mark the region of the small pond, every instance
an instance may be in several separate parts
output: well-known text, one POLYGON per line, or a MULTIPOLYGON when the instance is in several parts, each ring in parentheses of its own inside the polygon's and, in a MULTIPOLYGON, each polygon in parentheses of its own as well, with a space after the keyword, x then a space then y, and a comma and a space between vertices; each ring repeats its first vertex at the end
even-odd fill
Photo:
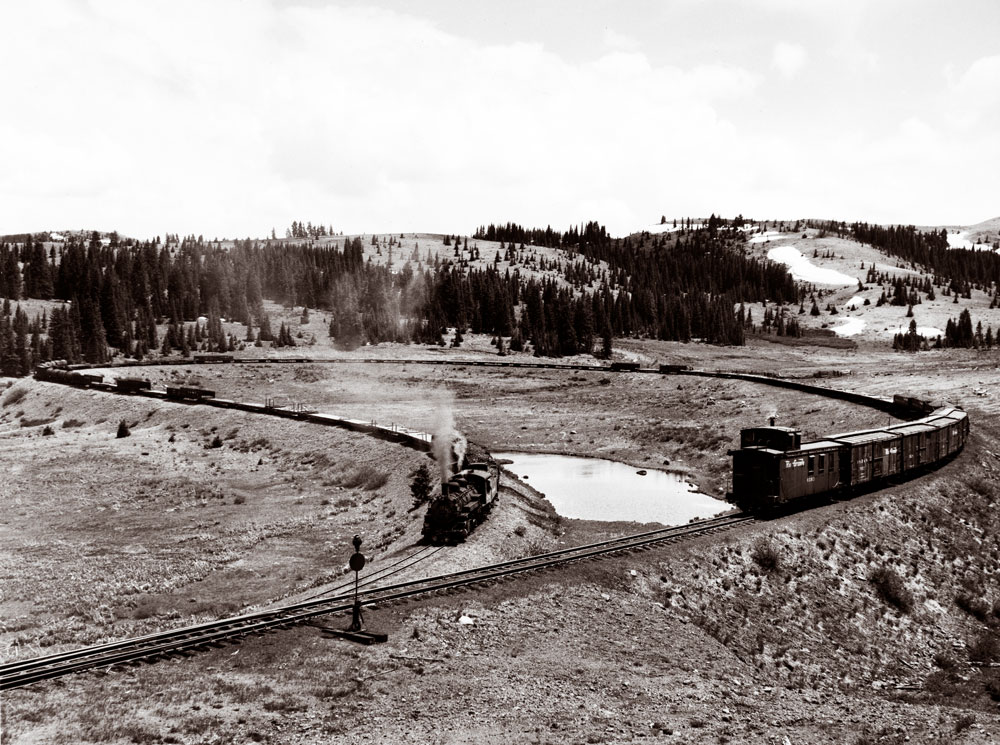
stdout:
POLYGON ((677 474, 649 469, 645 475, 639 475, 635 467, 608 460, 561 455, 518 453, 492 453, 495 458, 513 462, 505 466, 547 497, 560 515, 570 518, 604 521, 658 522, 667 525, 685 524, 694 518, 707 518, 732 509, 732 505, 696 491, 693 485, 685 481, 677 474))

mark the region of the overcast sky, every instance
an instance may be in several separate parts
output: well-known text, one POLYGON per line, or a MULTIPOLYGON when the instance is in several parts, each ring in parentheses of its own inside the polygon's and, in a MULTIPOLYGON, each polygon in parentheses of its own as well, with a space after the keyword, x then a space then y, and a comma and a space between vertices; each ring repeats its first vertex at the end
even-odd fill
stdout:
POLYGON ((968 224, 1000 215, 1000 6, 995 0, 906 1, 796 0, 526 1, 384 0, 368 3, 329 0, 31 1, 0 6, 0 233, 78 228, 112 230, 143 238, 170 232, 218 237, 264 236, 298 218, 349 232, 421 231, 470 233, 481 223, 508 221, 559 228, 595 218, 619 235, 674 216, 814 217, 922 224, 968 224))

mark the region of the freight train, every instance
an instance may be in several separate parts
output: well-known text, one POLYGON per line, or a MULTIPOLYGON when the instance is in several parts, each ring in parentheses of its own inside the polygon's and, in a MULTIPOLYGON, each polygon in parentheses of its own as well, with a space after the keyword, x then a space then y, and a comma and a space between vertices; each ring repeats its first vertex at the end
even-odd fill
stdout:
POLYGON ((771 513, 811 498, 846 496, 858 492, 882 487, 893 481, 912 477, 955 456, 964 446, 969 436, 969 419, 965 411, 957 407, 943 406, 936 408, 918 399, 904 399, 912 411, 931 412, 920 419, 881 428, 829 435, 819 440, 802 443, 799 429, 772 426, 741 429, 740 449, 728 451, 733 459, 733 491, 727 496, 743 509, 759 513, 771 513))
MULTIPOLYGON (((664 364, 655 369, 641 371, 750 381, 848 401, 906 418, 923 417, 917 420, 881 428, 831 435, 818 441, 802 443, 800 431, 776 426, 741 429, 740 449, 728 451, 733 458, 733 488, 728 497, 744 510, 760 513, 774 512, 780 507, 820 496, 836 497, 885 486, 891 481, 911 477, 958 454, 969 437, 969 418, 963 410, 897 394, 890 400, 758 374, 696 371, 685 365, 664 364)), ((169 386, 164 393, 150 389, 145 379, 119 378, 112 384, 104 383, 101 375, 79 372, 86 365, 70 366, 63 359, 39 365, 35 372, 36 379, 79 387, 202 403, 219 407, 280 416, 350 429, 426 451, 432 448, 425 435, 398 427, 381 427, 376 424, 324 414, 269 408, 264 405, 214 398, 214 391, 192 386, 169 386)), ((498 493, 499 469, 486 454, 464 459, 464 470, 447 480, 441 496, 429 507, 423 532, 429 542, 452 542, 464 539, 492 508, 498 493)), ((527 363, 498 363, 490 361, 471 364, 496 366, 568 368, 578 370, 603 369, 585 366, 527 363)), ((220 355, 205 355, 204 361, 231 361, 220 355)), ((634 372, 631 363, 619 364, 616 371, 634 372)), ((175 364, 171 359, 137 364, 175 364)), ((282 362, 316 361, 283 357, 282 362)), ((380 359, 355 362, 393 362, 380 359)), ((446 364, 438 359, 430 364, 446 364)))
MULTIPOLYGON (((103 375, 85 373, 66 368, 64 360, 41 364, 35 369, 34 376, 37 380, 62 384, 82 388, 91 388, 129 394, 152 391, 152 385, 148 379, 123 377, 115 379, 113 384, 104 383, 103 375)), ((200 401, 215 397, 215 391, 195 386, 166 386, 165 398, 176 400, 200 401)))

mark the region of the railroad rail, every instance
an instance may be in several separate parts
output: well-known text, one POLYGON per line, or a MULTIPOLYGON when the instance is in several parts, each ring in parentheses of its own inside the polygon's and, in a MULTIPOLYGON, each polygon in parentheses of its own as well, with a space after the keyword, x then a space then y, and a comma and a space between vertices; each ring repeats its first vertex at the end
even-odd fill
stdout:
MULTIPOLYGON (((134 638, 4 664, 0 666, 0 690, 12 689, 55 678, 96 669, 108 671, 117 666, 143 661, 150 661, 241 640, 247 636, 307 623, 320 616, 349 611, 354 601, 348 594, 297 602, 272 609, 134 638)), ((755 517, 738 513, 679 526, 669 527, 471 569, 400 583, 369 588, 358 594, 363 606, 401 602, 415 598, 503 580, 510 577, 592 558, 651 548, 658 544, 669 543, 718 532, 755 522, 755 517)))
MULTIPOLYGON (((471 359, 344 358, 270 357, 237 357, 230 355, 196 355, 192 358, 166 358, 118 363, 113 365, 81 364, 68 365, 68 370, 79 371, 91 369, 114 370, 138 367, 219 364, 408 364, 491 368, 560 370, 622 374, 674 375, 737 380, 794 390, 853 403, 907 420, 927 413, 930 409, 915 409, 905 400, 879 397, 805 382, 802 378, 779 377, 772 374, 691 369, 684 365, 663 365, 651 368, 624 368, 620 366, 506 361, 487 359, 471 359)), ((227 408, 235 408, 287 418, 300 419, 360 431, 422 450, 429 450, 429 435, 400 427, 379 427, 376 423, 277 407, 243 403, 221 399, 204 399, 188 402, 227 408)), ((114 392, 163 398, 163 394, 156 391, 123 391, 109 385, 97 387, 114 392)))

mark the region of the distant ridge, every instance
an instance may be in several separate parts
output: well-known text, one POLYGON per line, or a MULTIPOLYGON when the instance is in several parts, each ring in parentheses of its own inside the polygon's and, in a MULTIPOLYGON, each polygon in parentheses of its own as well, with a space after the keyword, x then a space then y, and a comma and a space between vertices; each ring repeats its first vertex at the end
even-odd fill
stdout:
MULTIPOLYGON (((37 231, 19 233, 5 234, 0 235, 0 242, 24 242, 30 235, 33 240, 54 241, 64 240, 74 237, 89 239, 95 231, 102 239, 110 237, 114 231, 98 231, 92 230, 71 230, 37 231)), ((127 239, 127 237, 119 233, 119 238, 123 240, 127 239)))

